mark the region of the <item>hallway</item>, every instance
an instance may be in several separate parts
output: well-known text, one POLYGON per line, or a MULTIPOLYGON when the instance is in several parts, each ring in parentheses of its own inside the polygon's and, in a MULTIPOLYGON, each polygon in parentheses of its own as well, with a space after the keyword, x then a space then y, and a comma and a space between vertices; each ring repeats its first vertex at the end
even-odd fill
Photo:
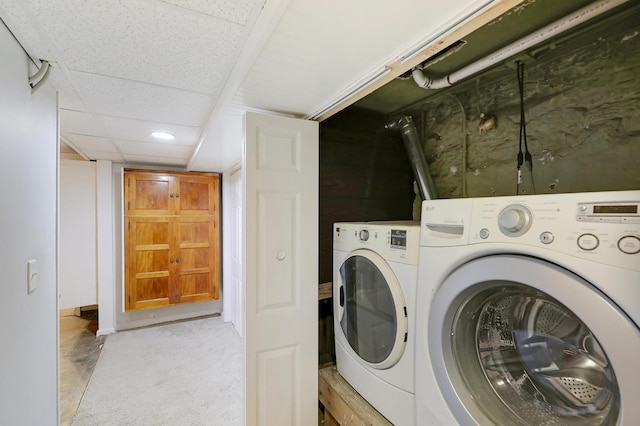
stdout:
POLYGON ((61 414, 60 421, 60 426, 69 426, 73 423, 73 419, 99 357, 104 342, 105 336, 96 337, 98 310, 93 310, 82 311, 80 316, 60 316, 60 410, 61 414))

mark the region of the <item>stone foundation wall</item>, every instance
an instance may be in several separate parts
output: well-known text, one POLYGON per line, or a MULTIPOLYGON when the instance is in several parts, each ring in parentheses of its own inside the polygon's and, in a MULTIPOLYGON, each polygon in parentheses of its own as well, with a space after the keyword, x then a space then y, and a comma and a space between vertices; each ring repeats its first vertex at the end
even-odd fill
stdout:
POLYGON ((421 135, 440 198, 476 197, 502 195, 556 193, 640 189, 640 15, 636 12, 623 19, 618 19, 567 40, 560 40, 533 53, 519 58, 524 64, 524 98, 528 147, 533 159, 533 172, 522 166, 522 184, 517 186, 517 157, 520 129, 520 99, 515 60, 471 78, 446 90, 442 90, 406 112, 413 116, 421 135), (482 115, 495 117, 496 125, 485 132, 479 130, 482 115))

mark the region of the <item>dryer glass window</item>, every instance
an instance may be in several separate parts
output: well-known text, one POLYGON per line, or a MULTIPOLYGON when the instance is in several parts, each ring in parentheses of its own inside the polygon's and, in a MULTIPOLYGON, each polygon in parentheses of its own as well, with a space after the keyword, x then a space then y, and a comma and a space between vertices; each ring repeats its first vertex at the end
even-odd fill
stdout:
POLYGON ((396 339, 397 327, 396 309, 393 296, 388 284, 383 275, 373 262, 363 256, 352 256, 343 263, 340 270, 344 288, 344 314, 340 323, 343 332, 352 349, 364 360, 373 364, 381 363, 389 357, 394 348, 396 339))
POLYGON ((530 287, 514 283, 505 284, 482 291, 469 298, 457 312, 453 325, 454 338, 452 344, 458 368, 467 385, 473 393, 489 394, 490 407, 484 407, 486 413, 498 423, 518 421, 527 424, 600 424, 615 424, 618 418, 620 394, 613 368, 596 337, 575 314, 555 299, 530 287))

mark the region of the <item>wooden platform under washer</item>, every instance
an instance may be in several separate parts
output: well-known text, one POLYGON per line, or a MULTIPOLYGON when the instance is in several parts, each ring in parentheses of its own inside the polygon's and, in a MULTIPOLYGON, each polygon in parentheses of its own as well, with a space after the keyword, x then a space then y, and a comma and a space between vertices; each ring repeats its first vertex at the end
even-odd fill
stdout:
POLYGON ((335 366, 331 366, 319 369, 319 400, 325 409, 324 414, 325 426, 333 426, 337 425, 346 426, 378 426, 393 425, 389 421, 378 412, 347 383, 339 374, 335 366))

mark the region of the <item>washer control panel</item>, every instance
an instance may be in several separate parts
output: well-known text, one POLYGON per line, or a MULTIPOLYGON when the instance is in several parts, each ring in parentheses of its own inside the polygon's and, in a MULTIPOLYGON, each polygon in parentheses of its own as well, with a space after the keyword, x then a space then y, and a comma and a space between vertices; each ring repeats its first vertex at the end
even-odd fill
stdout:
POLYGON ((526 205, 520 204, 511 204, 504 208, 498 215, 498 222, 500 231, 506 236, 515 237, 526 233, 530 228, 532 221, 532 213, 526 205))
POLYGON ((640 201, 631 202, 625 201, 619 202, 597 202, 577 203, 576 220, 580 222, 613 223, 631 223, 640 224, 640 201))
POLYGON ((557 251, 593 261, 640 271, 640 191, 612 191, 606 192, 537 195, 511 197, 492 197, 469 199, 431 200, 423 202, 422 211, 421 246, 449 246, 494 243, 522 244, 557 251))

